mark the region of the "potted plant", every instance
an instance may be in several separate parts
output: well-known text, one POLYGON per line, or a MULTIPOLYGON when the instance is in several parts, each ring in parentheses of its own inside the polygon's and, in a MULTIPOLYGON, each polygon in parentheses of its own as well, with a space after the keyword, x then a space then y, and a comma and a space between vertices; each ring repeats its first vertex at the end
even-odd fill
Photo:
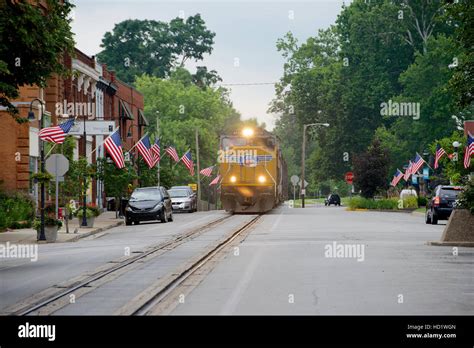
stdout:
MULTIPOLYGON (((96 205, 92 204, 88 204, 87 206, 86 204, 86 216, 87 226, 88 228, 92 228, 94 224, 95 217, 97 217, 100 215, 100 211, 98 207, 96 205)), ((83 207, 80 207, 77 211, 77 216, 79 219, 79 225, 81 225, 84 211, 83 207)))
MULTIPOLYGON (((44 227, 44 229, 46 240, 48 243, 55 242, 57 239, 57 234, 59 229, 62 225, 62 221, 57 219, 53 216, 45 216, 44 227)), ((37 218, 38 219, 35 219, 33 224, 33 228, 37 230, 37 239, 39 240, 40 231, 41 227, 41 219, 37 218)))

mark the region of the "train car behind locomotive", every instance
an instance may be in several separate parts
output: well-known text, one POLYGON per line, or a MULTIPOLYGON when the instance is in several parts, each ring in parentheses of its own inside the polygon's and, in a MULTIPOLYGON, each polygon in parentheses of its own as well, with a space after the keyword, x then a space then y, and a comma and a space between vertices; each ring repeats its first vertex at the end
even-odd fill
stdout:
POLYGON ((255 130, 250 128, 244 128, 242 134, 226 135, 221 136, 220 141, 219 164, 222 177, 221 188, 221 201, 225 210, 236 213, 262 213, 270 210, 287 199, 287 171, 286 164, 283 158, 278 140, 276 136, 262 129, 255 130))

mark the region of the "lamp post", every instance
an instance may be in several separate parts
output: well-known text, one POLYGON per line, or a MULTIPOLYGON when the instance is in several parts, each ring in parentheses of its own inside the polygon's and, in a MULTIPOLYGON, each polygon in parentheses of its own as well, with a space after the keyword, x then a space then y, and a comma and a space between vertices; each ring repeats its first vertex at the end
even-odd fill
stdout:
MULTIPOLYGON (((127 137, 128 139, 132 138, 133 134, 132 136, 131 129, 134 127, 138 127, 136 128, 140 129, 140 126, 139 125, 131 124, 128 128, 127 133, 127 137)), ((137 164, 137 168, 138 182, 139 187, 140 185, 140 167, 138 161, 138 155, 137 157, 136 164, 137 164)))
MULTIPOLYGON (((45 235, 44 226, 45 228, 45 216, 44 212, 45 206, 45 185, 44 181, 41 181, 41 194, 40 217, 41 221, 40 232, 38 240, 42 241, 46 240, 45 235)), ((39 130, 41 131, 44 126, 44 115, 43 111, 44 103, 38 98, 36 98, 31 101, 29 110, 28 115, 28 120, 34 120, 35 116, 33 110, 32 110, 34 102, 38 102, 41 106, 40 108, 39 121, 39 130)), ((40 153, 41 169, 41 173, 45 173, 44 142, 40 140, 40 153)))
POLYGON ((304 124, 303 131, 302 153, 302 165, 301 172, 302 170, 301 177, 301 190, 302 208, 305 208, 305 189, 304 185, 305 181, 305 158, 306 136, 306 129, 309 127, 316 126, 329 127, 329 123, 312 123, 310 124, 304 124))

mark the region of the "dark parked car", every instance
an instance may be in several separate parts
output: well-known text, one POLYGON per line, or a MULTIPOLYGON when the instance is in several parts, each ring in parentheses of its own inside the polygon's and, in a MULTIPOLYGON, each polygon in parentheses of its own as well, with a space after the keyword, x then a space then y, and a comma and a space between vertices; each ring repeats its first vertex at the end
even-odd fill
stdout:
POLYGON ((171 197, 172 205, 173 210, 180 211, 186 211, 190 213, 197 211, 197 199, 196 195, 192 189, 188 186, 172 186, 168 191, 171 197))
POLYGON ((450 216, 452 211, 455 206, 457 198, 463 187, 458 186, 438 185, 434 191, 434 195, 428 202, 426 206, 425 219, 426 224, 437 224, 439 220, 448 220, 450 216))
POLYGON ((325 202, 325 206, 329 206, 332 204, 337 205, 335 206, 340 206, 341 204, 341 200, 339 195, 337 194, 331 194, 326 198, 325 202))
POLYGON ((138 188, 134 190, 128 202, 125 212, 125 219, 126 225, 131 225, 133 223, 137 224, 141 221, 146 221, 159 220, 164 223, 169 221, 173 221, 171 201, 170 197, 167 191, 164 187, 146 187, 142 188, 138 188))

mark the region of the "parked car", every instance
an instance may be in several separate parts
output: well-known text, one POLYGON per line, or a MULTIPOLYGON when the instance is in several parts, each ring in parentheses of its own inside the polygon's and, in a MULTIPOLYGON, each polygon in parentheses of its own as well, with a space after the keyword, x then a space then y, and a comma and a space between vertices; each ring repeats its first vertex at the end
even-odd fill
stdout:
POLYGON ((171 197, 172 205, 173 210, 178 211, 186 211, 190 213, 197 211, 197 197, 193 190, 188 186, 173 186, 168 191, 171 197))
POLYGON ((341 204, 341 200, 339 195, 337 194, 330 194, 325 200, 325 206, 329 206, 332 204, 337 205, 335 206, 340 206, 341 204))
POLYGON ((132 223, 139 224, 140 221, 148 221, 159 220, 164 223, 173 220, 171 200, 168 191, 163 187, 144 187, 135 189, 132 194, 125 209, 125 219, 126 225, 131 225, 132 223))
POLYGON ((457 198, 463 187, 457 186, 439 185, 435 188, 433 197, 429 200, 426 206, 425 219, 426 224, 437 224, 439 220, 448 220, 450 216, 452 211, 456 204, 457 198))

